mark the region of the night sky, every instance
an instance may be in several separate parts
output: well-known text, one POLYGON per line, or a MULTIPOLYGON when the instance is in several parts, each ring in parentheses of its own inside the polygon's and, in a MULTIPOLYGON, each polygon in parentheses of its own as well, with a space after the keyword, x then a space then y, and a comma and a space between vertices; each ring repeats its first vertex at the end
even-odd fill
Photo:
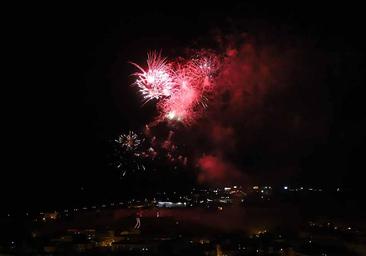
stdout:
MULTIPOLYGON (((197 6, 193 3, 183 3, 176 7, 161 4, 112 6, 88 6, 78 7, 54 6, 17 9, 8 22, 5 74, 7 78, 3 84, 4 92, 3 148, 4 158, 1 174, 1 199, 7 209, 25 209, 60 205, 84 199, 126 196, 132 191, 142 191, 151 182, 154 189, 164 185, 169 178, 174 185, 182 181, 181 176, 187 176, 187 186, 202 181, 200 173, 159 174, 159 177, 143 176, 120 182, 118 172, 108 165, 109 142, 122 132, 139 129, 156 115, 156 110, 152 104, 144 106, 135 88, 130 86, 134 79, 129 75, 135 71, 128 61, 144 64, 148 50, 162 50, 165 55, 174 57, 194 48, 212 48, 223 51, 220 40, 239 50, 238 62, 249 66, 264 65, 273 71, 267 77, 255 72, 249 74, 250 83, 243 97, 237 103, 232 96, 241 89, 221 92, 208 111, 204 124, 180 130, 186 140, 192 143, 193 154, 197 161, 202 154, 220 156, 222 166, 232 172, 238 173, 245 183, 268 183, 279 184, 290 183, 357 188, 363 184, 365 132, 365 63, 363 15, 361 6, 309 3, 278 6, 273 5, 231 4, 224 2, 218 4, 197 6), (257 84, 264 93, 258 93, 257 84)), ((234 67, 231 74, 242 76, 234 67)))

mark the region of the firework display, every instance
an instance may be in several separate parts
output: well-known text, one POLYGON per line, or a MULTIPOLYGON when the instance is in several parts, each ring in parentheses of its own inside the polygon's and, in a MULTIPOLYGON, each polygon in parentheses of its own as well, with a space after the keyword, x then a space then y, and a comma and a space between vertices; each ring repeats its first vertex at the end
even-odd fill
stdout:
POLYGON ((188 162, 188 158, 174 141, 174 131, 169 130, 167 134, 157 134, 155 128, 162 120, 171 123, 178 122, 188 126, 198 119, 207 107, 210 98, 213 94, 215 86, 215 78, 220 68, 220 64, 219 57, 212 52, 204 50, 192 54, 190 58, 178 58, 171 61, 163 57, 157 52, 152 52, 147 54, 147 65, 146 69, 135 63, 131 62, 138 70, 134 75, 136 79, 134 83, 143 97, 145 103, 152 101, 156 104, 157 109, 159 112, 158 118, 150 125, 146 125, 141 133, 130 131, 125 134, 121 134, 114 142, 113 165, 119 169, 122 177, 130 173, 145 171, 150 170, 152 166, 162 166, 166 164, 175 168, 178 166, 187 166, 188 162))
POLYGON ((194 121, 200 114, 202 110, 207 107, 207 97, 214 88, 214 77, 218 70, 220 65, 219 59, 214 53, 201 51, 188 59, 184 59, 180 58, 174 61, 169 61, 158 53, 154 52, 148 54, 147 65, 147 70, 134 63, 131 63, 140 70, 134 74, 137 78, 135 82, 145 100, 149 101, 153 99, 157 100, 157 106, 160 113, 160 119, 165 120, 178 121, 188 125, 194 121))
POLYGON ((188 160, 186 156, 184 156, 178 152, 178 146, 174 144, 173 139, 174 132, 170 130, 164 139, 159 139, 155 136, 151 136, 150 132, 150 128, 147 124, 145 127, 145 131, 140 134, 130 131, 126 134, 121 134, 117 139, 113 141, 112 164, 115 167, 120 171, 121 178, 130 173, 147 171, 152 166, 154 166, 154 163, 174 165, 174 166, 179 165, 186 166, 188 160), (150 133, 145 133, 147 129, 150 133))
POLYGON ((120 146, 125 148, 127 150, 131 150, 131 151, 135 149, 140 145, 141 141, 138 137, 137 134, 131 131, 128 132, 130 133, 120 135, 117 140, 115 140, 120 146))
POLYGON ((138 68, 140 72, 133 74, 138 77, 135 83, 139 88, 141 93, 146 101, 154 99, 159 99, 163 97, 168 97, 172 94, 175 87, 175 84, 173 80, 173 72, 169 63, 167 63, 166 59, 162 58, 160 54, 154 52, 148 54, 148 58, 147 63, 148 67, 147 71, 135 63, 131 62, 132 64, 138 68))

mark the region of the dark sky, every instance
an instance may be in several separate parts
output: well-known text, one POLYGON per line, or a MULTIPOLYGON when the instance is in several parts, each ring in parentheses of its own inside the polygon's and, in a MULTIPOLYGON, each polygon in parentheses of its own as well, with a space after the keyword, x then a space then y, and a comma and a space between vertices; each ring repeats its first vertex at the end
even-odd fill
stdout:
MULTIPOLYGON (((365 58, 363 32, 363 15, 361 6, 348 6, 334 3, 321 5, 308 3, 278 6, 274 5, 231 4, 222 2, 218 4, 197 6, 193 3, 183 3, 180 7, 150 4, 114 6, 47 6, 16 8, 7 23, 6 37, 8 42, 5 74, 8 80, 3 84, 4 109, 5 113, 3 140, 4 161, 1 173, 1 198, 11 209, 16 205, 41 205, 50 201, 45 196, 52 195, 57 200, 63 201, 79 193, 82 185, 94 195, 121 186, 126 191, 132 189, 116 180, 116 175, 106 165, 107 142, 122 131, 139 128, 155 115, 152 107, 141 108, 141 102, 134 88, 129 86, 133 69, 127 62, 131 60, 142 64, 148 50, 161 49, 168 54, 176 54, 186 47, 210 47, 210 40, 216 32, 222 35, 250 34, 255 50, 260 48, 256 43, 260 42, 271 50, 293 50, 296 57, 292 63, 285 63, 291 72, 288 76, 293 86, 266 100, 269 106, 278 106, 276 118, 264 120, 260 132, 251 134, 257 139, 227 156, 235 162, 237 169, 246 172, 248 166, 251 180, 269 182, 281 180, 310 184, 341 184, 351 187, 361 186, 364 168, 365 110, 364 104, 365 58), (286 118, 279 117, 298 110, 308 125, 289 136, 289 140, 296 138, 295 142, 279 161, 273 161, 276 148, 267 139, 287 135, 284 130, 286 118), (314 131, 316 127, 323 128, 321 137, 316 137, 314 131), (295 151, 296 157, 291 156, 292 147, 302 149, 295 151), (278 172, 277 164, 283 167, 278 172)), ((268 108, 260 107, 253 110, 260 118, 268 108)), ((148 178, 134 186, 150 183, 148 178)))

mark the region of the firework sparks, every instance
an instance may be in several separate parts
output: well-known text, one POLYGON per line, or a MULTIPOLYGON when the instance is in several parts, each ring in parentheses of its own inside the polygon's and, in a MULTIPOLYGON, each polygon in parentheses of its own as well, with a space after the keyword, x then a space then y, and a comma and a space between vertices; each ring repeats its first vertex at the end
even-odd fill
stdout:
POLYGON ((119 144, 125 149, 129 151, 133 151, 134 150, 140 145, 141 141, 138 137, 139 136, 135 133, 131 131, 128 132, 130 133, 120 135, 117 140, 114 140, 119 144))
POLYGON ((159 99, 163 97, 169 97, 173 93, 174 87, 174 83, 172 75, 172 71, 166 59, 161 57, 160 53, 154 52, 148 54, 147 66, 148 66, 146 71, 140 66, 135 63, 130 62, 141 71, 134 74, 137 78, 135 83, 139 88, 141 93, 146 101, 154 99, 159 99))
MULTIPOLYGON (((130 174, 140 172, 144 172, 153 169, 154 163, 158 163, 159 166, 162 162, 166 164, 177 160, 182 166, 186 165, 180 160, 178 161, 179 152, 177 152, 177 146, 173 143, 174 136, 174 132, 170 130, 165 139, 159 139, 154 136, 150 139, 144 135, 145 130, 138 134, 131 131, 129 133, 120 135, 117 139, 113 141, 113 150, 111 155, 112 159, 111 164, 119 170, 121 178, 130 174)), ((151 129, 149 135, 153 132, 151 129)))
POLYGON ((135 132, 130 131, 126 134, 121 134, 115 141, 115 145, 113 153, 113 164, 121 173, 121 178, 125 176, 130 172, 134 172, 142 170, 145 170, 144 162, 142 160, 140 149, 142 141, 135 132))
POLYGON ((200 112, 199 106, 206 109, 208 100, 207 94, 213 90, 213 77, 217 72, 219 68, 219 61, 217 56, 211 53, 206 53, 202 51, 189 60, 184 60, 180 59, 176 61, 169 62, 159 54, 155 52, 148 54, 148 68, 146 71, 138 65, 133 63, 141 72, 135 73, 137 77, 135 84, 137 84, 144 98, 148 101, 152 99, 158 100, 157 105, 162 119, 173 121, 179 121, 188 124, 198 117, 200 112))

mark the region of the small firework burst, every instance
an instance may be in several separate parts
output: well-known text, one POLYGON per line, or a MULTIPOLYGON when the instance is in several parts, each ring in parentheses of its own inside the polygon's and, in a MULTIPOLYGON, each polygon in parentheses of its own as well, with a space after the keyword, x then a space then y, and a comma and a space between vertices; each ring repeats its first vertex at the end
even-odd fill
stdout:
MULTIPOLYGON (((118 137, 118 139, 112 141, 112 149, 110 162, 112 166, 118 170, 121 178, 137 173, 148 172, 148 170, 155 170, 154 166, 169 166, 173 160, 179 164, 178 157, 179 153, 176 146, 173 141, 174 137, 174 132, 170 131, 164 139, 153 136, 149 138, 142 132, 137 135, 137 133, 131 131, 127 134, 123 134, 118 137)), ((148 136, 151 136, 152 131, 150 130, 148 136)), ((181 160, 180 162, 182 166, 184 166, 181 160)))
POLYGON ((132 151, 137 149, 141 143, 141 140, 139 139, 137 134, 132 131, 129 131, 129 133, 120 135, 117 140, 114 141, 117 142, 119 144, 125 149, 129 151, 132 151))

